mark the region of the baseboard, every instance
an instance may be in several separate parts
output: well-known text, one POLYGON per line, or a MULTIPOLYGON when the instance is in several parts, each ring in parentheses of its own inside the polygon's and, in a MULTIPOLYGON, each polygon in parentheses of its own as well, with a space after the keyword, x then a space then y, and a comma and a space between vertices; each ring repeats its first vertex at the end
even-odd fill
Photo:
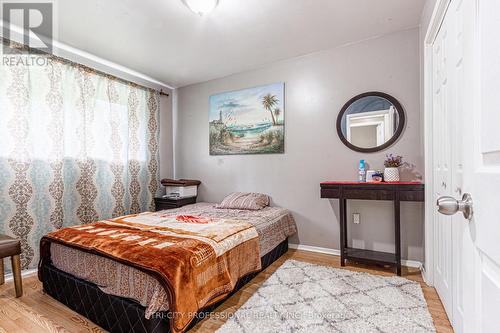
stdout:
POLYGON ((338 256, 340 256, 340 250, 327 248, 297 244, 293 244, 289 243, 289 248, 294 249, 319 253, 328 254, 338 256))
POLYGON ((413 268, 417 268, 422 271, 422 267, 423 267, 422 263, 419 261, 412 260, 408 260, 402 259, 401 262, 403 266, 411 267, 413 268))
MULTIPOLYGON (((31 269, 27 270, 23 270, 21 274, 23 278, 24 278, 37 274, 38 270, 39 269, 31 269)), ((5 282, 9 282, 13 280, 13 274, 11 273, 5 275, 5 282)))
MULTIPOLYGON (((313 252, 333 255, 338 256, 340 256, 340 250, 321 247, 312 246, 299 244, 295 244, 289 243, 289 248, 294 249, 313 252)), ((422 269, 422 263, 418 261, 412 260, 403 260, 405 259, 401 260, 403 266, 405 266, 415 268, 422 269)))

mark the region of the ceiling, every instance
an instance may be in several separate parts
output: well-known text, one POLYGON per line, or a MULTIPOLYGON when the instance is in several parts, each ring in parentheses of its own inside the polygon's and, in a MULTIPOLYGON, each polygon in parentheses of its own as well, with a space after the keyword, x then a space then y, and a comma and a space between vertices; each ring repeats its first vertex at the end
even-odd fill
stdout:
POLYGON ((179 87, 253 69, 272 62, 302 55, 356 41, 418 26, 424 0, 220 0, 217 8, 207 16, 201 17, 193 13, 179 0, 59 0, 57 4, 58 38, 61 42, 142 73, 174 87, 179 87))

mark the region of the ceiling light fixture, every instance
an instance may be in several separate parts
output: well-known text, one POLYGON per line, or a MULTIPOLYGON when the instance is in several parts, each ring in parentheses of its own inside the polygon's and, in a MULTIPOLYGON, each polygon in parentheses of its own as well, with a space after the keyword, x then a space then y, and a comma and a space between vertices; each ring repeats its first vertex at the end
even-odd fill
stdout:
POLYGON ((201 16, 205 15, 209 13, 217 6, 218 2, 218 0, 184 0, 184 1, 188 8, 194 12, 195 13, 201 16))

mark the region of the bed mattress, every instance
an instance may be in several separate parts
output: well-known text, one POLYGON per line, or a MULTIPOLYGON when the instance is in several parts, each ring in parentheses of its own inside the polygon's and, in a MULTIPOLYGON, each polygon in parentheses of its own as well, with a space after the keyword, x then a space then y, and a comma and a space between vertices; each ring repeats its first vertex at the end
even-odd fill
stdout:
MULTIPOLYGON (((155 278, 137 269, 112 260, 58 244, 51 243, 51 254, 52 264, 57 268, 76 277, 95 284, 105 293, 135 300, 146 308, 146 318, 159 311, 167 311, 169 308, 167 292, 155 278)), ((187 215, 233 219, 245 221, 254 225, 259 235, 260 255, 262 257, 290 236, 296 232, 296 226, 292 216, 288 210, 277 207, 267 207, 259 211, 224 209, 216 209, 215 204, 207 203, 199 203, 167 211, 172 215, 187 215)))

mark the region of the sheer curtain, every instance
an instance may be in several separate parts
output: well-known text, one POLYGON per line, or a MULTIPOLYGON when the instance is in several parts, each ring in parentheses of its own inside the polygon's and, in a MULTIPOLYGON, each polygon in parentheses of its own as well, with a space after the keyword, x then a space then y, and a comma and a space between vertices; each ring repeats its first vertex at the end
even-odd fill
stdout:
POLYGON ((159 190, 158 139, 159 135, 159 94, 151 90, 104 75, 91 69, 48 56, 41 56, 46 58, 46 64, 40 66, 22 62, 14 66, 0 65, 0 232, 20 238, 22 243, 22 268, 33 268, 37 266, 39 240, 46 233, 61 227, 85 223, 120 215, 154 209, 153 198, 159 190))

